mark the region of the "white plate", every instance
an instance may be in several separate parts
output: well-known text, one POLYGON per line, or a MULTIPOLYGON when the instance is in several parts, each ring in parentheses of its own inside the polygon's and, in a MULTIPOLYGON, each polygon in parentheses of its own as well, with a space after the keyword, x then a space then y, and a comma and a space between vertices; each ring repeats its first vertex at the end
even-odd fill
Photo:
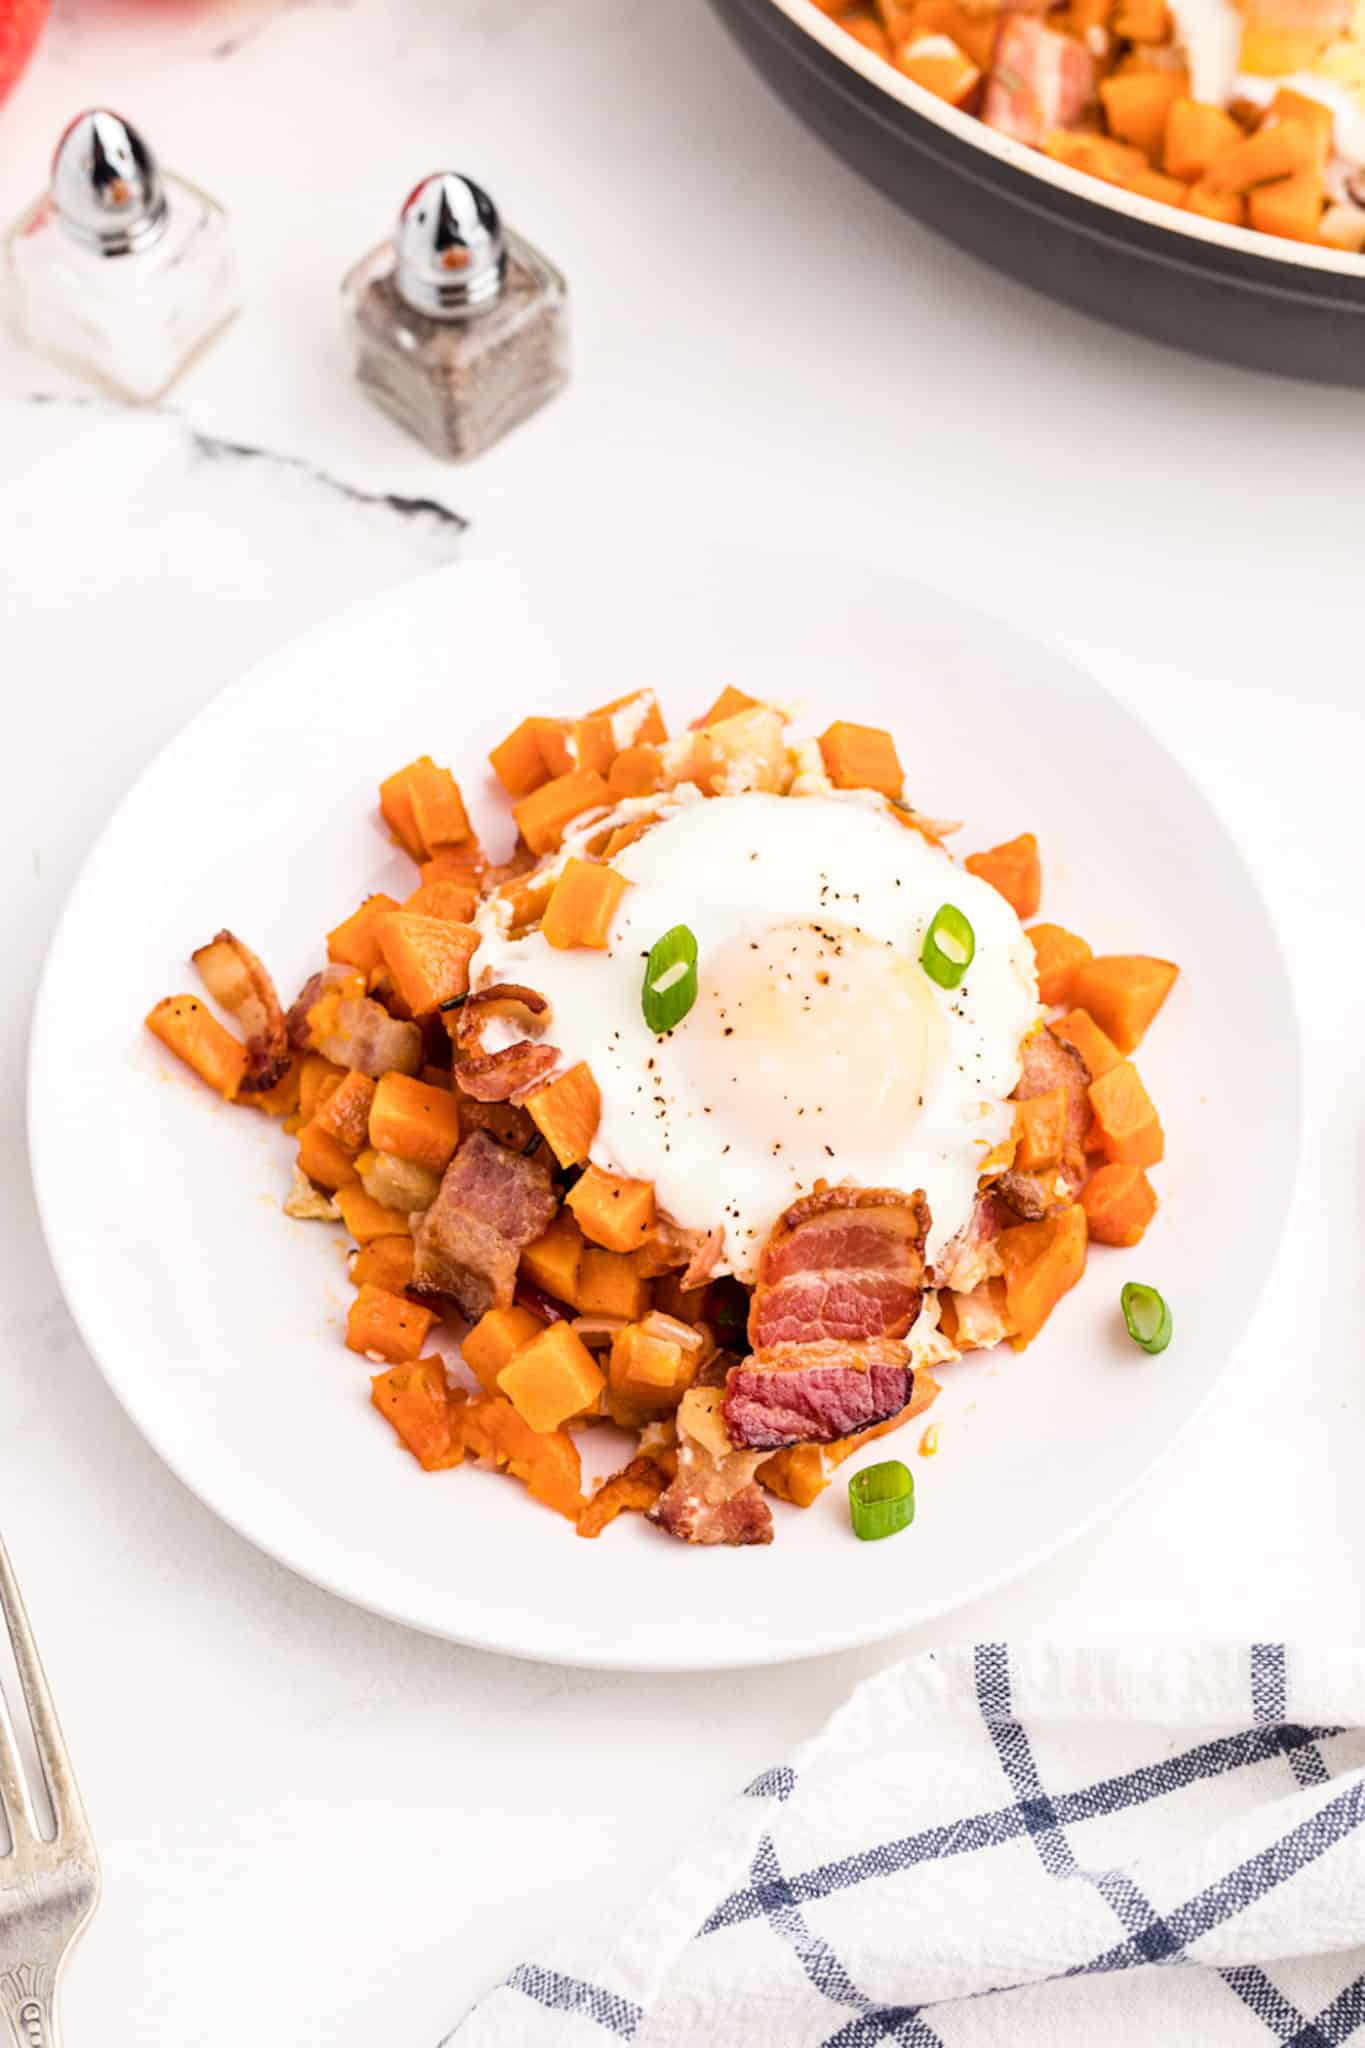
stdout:
POLYGON ((30 1140, 40 1206, 62 1286, 91 1350, 127 1409, 172 1468, 223 1518, 292 1568, 362 1606, 463 1642, 553 1661, 659 1669, 753 1664, 871 1641, 942 1613, 1040 1561, 1124 1497, 1199 1406, 1234 1353, 1281 1234, 1297 1158, 1300 1074, 1296 1021, 1283 960, 1265 909, 1240 858, 1194 785, 1139 724, 1066 660, 982 615, 880 568, 841 558, 715 545, 562 548, 505 562, 460 565, 391 591, 267 659, 207 708, 150 766, 93 851, 56 934, 36 1011, 31 1068, 30 1140), (454 767, 487 840, 502 847, 511 825, 483 764, 487 749, 528 711, 575 711, 647 682, 658 686, 671 722, 690 719, 725 683, 896 729, 914 802, 930 814, 966 817, 963 851, 1035 828, 1046 867, 1043 915, 1084 932, 1099 950, 1154 951, 1186 969, 1139 1058, 1169 1136, 1160 1215, 1138 1253, 1093 1252, 1086 1277, 1027 1354, 988 1355, 946 1370, 938 1458, 914 1459, 919 1519, 900 1539, 866 1546, 851 1537, 842 1477, 805 1514, 777 1504, 777 1541, 767 1549, 693 1551, 629 1517, 589 1543, 510 1480, 471 1469, 424 1476, 368 1406, 367 1368, 340 1343, 348 1293, 340 1230, 283 1218, 291 1149, 275 1124, 218 1102, 141 1029, 155 998, 195 984, 187 953, 227 923, 261 952, 288 997, 323 956, 322 934, 370 890, 413 886, 373 814, 377 779, 423 750, 454 767), (1124 1337, 1116 1297, 1129 1276, 1157 1283, 1172 1303, 1177 1335, 1166 1355, 1150 1361, 1124 1337))

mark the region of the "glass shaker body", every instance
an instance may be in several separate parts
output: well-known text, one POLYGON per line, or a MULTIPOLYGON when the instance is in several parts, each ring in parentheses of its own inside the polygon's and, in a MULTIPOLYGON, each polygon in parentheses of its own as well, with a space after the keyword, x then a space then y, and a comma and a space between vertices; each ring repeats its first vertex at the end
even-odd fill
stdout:
POLYGON ((168 209, 165 227, 149 244, 114 254, 104 253, 70 234, 47 193, 37 200, 11 229, 4 246, 8 292, 17 326, 32 346, 53 361, 127 399, 142 402, 157 400, 213 341, 239 309, 238 280, 230 228, 223 208, 197 187, 169 172, 162 174, 168 209))
POLYGON ((386 241, 355 265, 342 283, 357 379, 373 399, 436 454, 455 460, 475 458, 548 401, 566 383, 569 372, 567 285, 559 271, 538 251, 511 230, 506 230, 507 271, 501 294, 488 305, 439 319, 416 309, 401 296, 396 279, 397 257, 393 241, 386 241))

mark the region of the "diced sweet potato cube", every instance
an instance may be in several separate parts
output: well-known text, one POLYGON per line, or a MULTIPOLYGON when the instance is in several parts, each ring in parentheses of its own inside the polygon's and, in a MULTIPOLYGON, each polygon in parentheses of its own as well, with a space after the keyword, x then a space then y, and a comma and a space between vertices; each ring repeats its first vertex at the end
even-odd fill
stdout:
POLYGON ((890 43, 885 30, 877 19, 865 10, 838 14, 834 18, 837 25, 875 55, 889 62, 891 53, 890 43))
POLYGON ((658 702, 656 692, 651 688, 644 688, 623 695, 591 711, 589 718, 610 718, 618 748, 645 743, 661 744, 667 740, 667 730, 658 702))
POLYGON ((399 908, 397 900, 380 891, 368 897, 354 913, 328 935, 327 952, 330 961, 352 966, 367 974, 379 966, 381 958, 378 940, 378 923, 385 915, 399 908))
POLYGON ((457 846, 444 846, 419 866, 422 885, 439 881, 453 881, 475 889, 480 889, 488 863, 480 843, 472 836, 457 846))
POLYGON ((982 74, 978 66, 957 42, 941 33, 913 35, 893 51, 893 60, 900 71, 925 89, 954 106, 963 106, 980 85, 982 74))
POLYGON ((586 1237, 609 1250, 632 1251, 642 1245, 652 1229, 655 1217, 655 1200, 653 1183, 610 1174, 590 1164, 565 1198, 586 1237))
POLYGON ((381 1078, 375 1091, 368 1124, 369 1141, 375 1150, 409 1160, 441 1175, 452 1158, 460 1137, 459 1107, 454 1093, 447 1087, 437 1087, 391 1071, 381 1078))
POLYGON ((1048 1006, 1072 1001, 1072 986, 1077 968, 1092 957, 1092 949, 1085 940, 1057 925, 1040 923, 1028 928, 1027 934, 1033 946, 1041 1001, 1048 1006))
POLYGON ((546 942, 560 951, 576 947, 605 949, 612 919, 629 883, 609 866, 572 857, 565 864, 553 886, 543 917, 542 930, 546 942))
POLYGON ((462 1461, 463 1452, 458 1425, 459 1410, 451 1399, 441 1358, 431 1357, 408 1364, 398 1364, 372 1378, 372 1404, 386 1418, 425 1471, 445 1469, 462 1461))
POLYGON ((557 1300, 572 1305, 575 1299, 581 1257, 584 1248, 582 1234, 573 1216, 566 1210, 561 1210, 541 1237, 525 1247, 521 1255, 520 1272, 529 1282, 557 1300))
POLYGON ((245 1072, 246 1060, 245 1048, 194 995, 183 994, 162 999, 146 1017, 147 1028, 203 1080, 229 1101, 235 1099, 245 1072))
POLYGON ((656 745, 640 744, 623 749, 613 760, 607 778, 610 797, 613 802, 655 793, 663 786, 662 758, 656 745))
POLYGON ((695 1362, 681 1346, 632 1324, 614 1338, 608 1363, 608 1411, 620 1427, 639 1427, 649 1418, 676 1409, 695 1376, 695 1362))
POLYGON ((660 1496, 668 1484, 667 1475, 650 1458, 636 1457, 623 1471, 613 1475, 604 1482, 578 1517, 575 1533, 584 1538, 595 1538, 624 1511, 646 1512, 660 1496))
POLYGON ((300 1088, 298 1110, 300 1125, 310 1122, 330 1096, 346 1077, 348 1070, 314 1053, 304 1055, 300 1068, 300 1088))
POLYGON ((581 1463, 574 1441, 562 1431, 541 1434, 532 1429, 504 1395, 474 1397, 463 1410, 460 1433, 469 1455, 490 1460, 524 1482, 533 1496, 575 1522, 586 1504, 581 1493, 581 1463))
POLYGON ((801 1508, 810 1507, 827 1486, 831 1475, 827 1470, 823 1447, 815 1444, 795 1444, 777 1451, 759 1465, 754 1476, 771 1492, 801 1508))
POLYGON ((965 866, 968 871, 989 883, 1009 902, 1020 919, 1031 918, 1037 913, 1041 896, 1041 871, 1035 834, 1024 833, 991 849, 966 857, 965 866))
POLYGON ((1014 1348, 1021 1349, 1038 1334, 1058 1301, 1080 1278, 1086 1265, 1087 1227, 1085 1212, 1077 1203, 1042 1221, 1021 1224, 1002 1231, 996 1241, 1005 1280, 1006 1311, 1014 1348))
POLYGON ((1056 160, 1090 175, 1126 188, 1149 167, 1144 154, 1131 145, 1104 136, 1066 130, 1048 132, 1043 143, 1044 152, 1056 160))
POLYGON ((1245 226, 1247 218, 1246 200, 1239 194, 1212 191, 1202 179, 1190 187, 1186 200, 1186 209, 1203 217, 1233 225, 1245 226))
POLYGON ((1093 1081, 1120 1063, 1122 1056, 1117 1048, 1086 1012, 1078 1007, 1048 1026, 1056 1036, 1074 1045, 1086 1064, 1093 1081))
POLYGON ((758 700, 735 688, 727 685, 705 713, 693 722, 693 729, 704 728, 742 712, 758 708, 758 700))
POLYGON ((888 797, 901 797, 904 777, 894 740, 888 731, 843 721, 834 721, 821 736, 819 744, 826 771, 834 787, 841 789, 870 788, 888 797))
MULTIPOLYGON (((993 63, 1000 17, 995 13, 975 14, 957 0, 918 0, 909 11, 909 30, 916 36, 939 35, 948 36, 981 72, 989 71, 993 63)), ((1097 0, 1107 10, 1109 0, 1097 0)))
POLYGON ((1105 1156, 1110 1162, 1146 1167, 1158 1163, 1164 1155, 1164 1135, 1154 1107, 1132 1061, 1125 1060, 1090 1085, 1089 1098, 1105 1156))
POLYGON ((606 778, 617 752, 611 718, 603 713, 588 715, 574 722, 572 730, 572 751, 575 765, 581 769, 591 769, 606 778))
POLYGON ((1186 183, 1156 171, 1144 170, 1129 181, 1127 189, 1133 192, 1177 208, 1183 208, 1188 190, 1186 183))
POLYGON ((632 1262, 631 1255, 585 1246, 582 1253, 573 1303, 582 1314, 623 1316, 632 1322, 644 1314, 648 1304, 648 1285, 632 1262))
POLYGON ((1139 1166, 1115 1162, 1102 1165, 1089 1180, 1081 1195, 1091 1239, 1110 1246, 1131 1247, 1140 1242, 1157 1209, 1157 1199, 1145 1172, 1139 1166))
POLYGON ((463 924, 468 923, 473 916, 478 900, 478 892, 473 885, 452 879, 440 879, 422 883, 402 904, 402 910, 463 924))
POLYGON ((319 1185, 333 1192, 358 1181, 359 1176, 353 1157, 332 1134, 321 1128, 315 1118, 301 1128, 299 1133, 298 1164, 305 1175, 319 1185))
POLYGON ((1184 72, 1144 71, 1112 76, 1100 82, 1099 91, 1111 135, 1141 149, 1148 156, 1155 159, 1161 151, 1168 116, 1174 104, 1188 95, 1190 78, 1184 72))
POLYGON ((509 919, 509 930, 514 933, 539 922, 543 916, 553 885, 553 877, 545 873, 532 873, 512 878, 500 885, 496 893, 500 903, 506 903, 509 919))
POLYGON ((537 729, 541 721, 533 718, 523 720, 506 739, 493 749, 488 757, 496 775, 510 797, 519 798, 528 795, 549 779, 550 771, 546 766, 538 740, 537 729))
POLYGON ((1066 1088, 1058 1087, 1017 1104, 1015 1117, 1016 1143, 1014 1165, 1020 1172, 1033 1173, 1060 1164, 1066 1137, 1069 1098, 1066 1088))
POLYGON ((334 1139, 344 1152, 354 1159, 365 1146, 370 1113, 375 1094, 375 1083, 371 1078, 357 1071, 349 1071, 318 1109, 313 1120, 314 1129, 334 1139))
POLYGON ((1250 225, 1262 232, 1286 238, 1315 243, 1325 201, 1325 189, 1321 172, 1315 165, 1283 179, 1257 187, 1247 193, 1247 204, 1250 225))
POLYGON ((364 1285, 359 1290, 348 1315, 346 1343, 348 1348, 363 1355, 376 1354, 394 1364, 413 1362, 417 1360, 435 1317, 434 1312, 412 1302, 404 1296, 392 1294, 373 1286, 364 1285))
POLYGON ((566 1321, 550 1324, 518 1348, 497 1376, 497 1385, 529 1427, 541 1435, 555 1431, 569 1419, 596 1410, 606 1382, 586 1346, 566 1321))
POLYGON ((461 1345, 461 1355, 486 1393, 497 1395, 497 1377, 519 1348, 530 1341, 544 1326, 540 1318, 524 1307, 515 1305, 509 1308, 488 1310, 469 1330, 461 1345))
POLYGON ((381 815, 395 841, 418 864, 426 858, 426 850, 417 828, 409 783, 409 771, 406 767, 385 779, 379 786, 379 807, 381 815))
POLYGON ((1316 167, 1322 170, 1332 152, 1334 137, 1334 116, 1331 108, 1321 101, 1283 85, 1276 92, 1266 118, 1267 125, 1280 121, 1296 121, 1307 128, 1316 141, 1316 167))
POLYGON ((585 1062, 580 1062, 527 1097, 524 1105, 562 1168, 586 1163, 600 1121, 601 1097, 590 1068, 585 1062))
POLYGON ((405 1215, 381 1205, 370 1196, 360 1184, 343 1186, 336 1194, 336 1202, 347 1230, 358 1246, 407 1232, 407 1219, 405 1215))
POLYGON ((424 858, 429 858, 442 847, 461 844, 470 836, 469 820, 459 789, 449 769, 437 766, 428 756, 422 756, 407 771, 409 794, 417 833, 424 850, 424 858))
POLYGON ((479 943, 479 933, 467 926, 406 911, 391 912, 379 925, 379 941, 384 961, 398 995, 415 1018, 437 1010, 441 1003, 468 992, 468 963, 479 943))
POLYGON ((1166 171, 1177 179, 1200 180, 1215 156, 1242 139, 1242 133, 1233 119, 1222 107, 1180 95, 1174 100, 1168 112, 1163 142, 1163 160, 1166 171))
POLYGON ((1316 166, 1318 144, 1312 129, 1298 121, 1281 121, 1272 126, 1265 126, 1221 150, 1211 161, 1200 183, 1215 191, 1246 193, 1261 185, 1316 166))
POLYGON ((391 1293, 402 1293, 412 1282, 414 1266, 414 1249, 412 1237, 406 1226, 406 1218, 401 1218, 401 1230, 389 1236, 376 1237, 361 1245, 352 1257, 349 1270, 352 1282, 358 1287, 369 1284, 391 1293))
POLYGON ((570 823, 583 812, 610 806, 611 798, 607 783, 597 771, 574 769, 544 784, 514 806, 514 815, 520 833, 532 851, 538 855, 557 850, 570 823))
POLYGON ((1098 956, 1080 965, 1073 980, 1071 1001, 1091 1016, 1122 1054, 1134 1052, 1178 978, 1179 968, 1170 962, 1146 956, 1098 956))
POLYGON ((1171 38, 1171 17, 1164 0, 1119 0, 1112 19, 1115 36, 1139 43, 1164 44, 1171 38))

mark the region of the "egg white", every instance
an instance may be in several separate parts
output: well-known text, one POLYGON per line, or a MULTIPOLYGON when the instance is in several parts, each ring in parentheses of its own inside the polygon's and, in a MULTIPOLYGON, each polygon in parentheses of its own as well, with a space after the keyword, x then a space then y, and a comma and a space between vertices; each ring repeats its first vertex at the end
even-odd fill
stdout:
POLYGON ((587 1061, 603 1099, 592 1161, 610 1171, 653 1181, 659 1206, 686 1229, 726 1228, 723 1269, 751 1281, 763 1244, 781 1211, 820 1180, 925 1191, 932 1217, 931 1258, 969 1221, 984 1157, 1010 1133, 1022 1040, 1039 1015, 1032 948, 1008 902, 874 800, 835 794, 786 797, 757 793, 690 801, 690 790, 611 864, 628 882, 604 949, 555 950, 537 930, 509 938, 485 918, 477 979, 517 981, 543 992, 552 1007, 545 1033, 567 1065, 587 1061), (658 1037, 645 1025, 641 997, 646 956, 657 939, 680 923, 697 938, 699 993, 691 1011, 673 1031, 658 1037), (965 913, 975 932, 976 958, 956 991, 938 989, 918 963, 926 927, 945 901, 965 913))

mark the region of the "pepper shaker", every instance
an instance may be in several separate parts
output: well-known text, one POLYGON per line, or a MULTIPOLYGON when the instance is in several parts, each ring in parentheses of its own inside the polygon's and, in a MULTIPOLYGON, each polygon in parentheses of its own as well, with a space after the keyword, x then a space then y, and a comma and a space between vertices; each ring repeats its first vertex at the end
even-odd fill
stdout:
POLYGON ((238 308, 236 265, 226 215, 217 203, 192 183, 162 168, 137 130, 111 109, 84 111, 67 126, 54 153, 49 189, 34 201, 11 230, 4 245, 9 294, 17 325, 33 347, 60 364, 134 402, 155 400, 218 337, 238 308))
POLYGON ((422 180, 403 203, 395 234, 352 267, 342 286, 353 347, 355 375, 372 398, 435 453, 455 460, 476 457, 549 400, 568 377, 567 285, 548 259, 503 223, 491 198, 473 181, 455 172, 438 172, 422 180))

